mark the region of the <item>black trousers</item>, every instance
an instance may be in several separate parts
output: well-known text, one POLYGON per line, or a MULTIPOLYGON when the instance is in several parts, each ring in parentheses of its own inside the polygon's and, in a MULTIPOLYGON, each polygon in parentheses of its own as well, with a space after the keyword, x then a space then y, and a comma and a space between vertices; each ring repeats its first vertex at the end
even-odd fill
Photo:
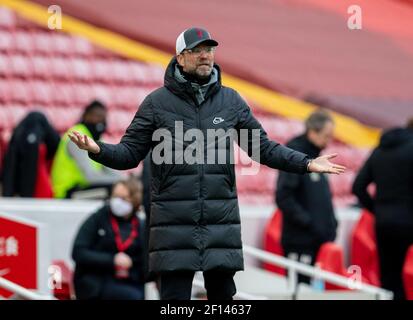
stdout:
MULTIPOLYGON (((318 252, 320 247, 319 245, 312 247, 310 246, 306 247, 292 246, 284 245, 283 248, 285 257, 296 260, 296 261, 308 264, 313 266, 317 257, 318 252)), ((298 274, 297 281, 299 283, 311 284, 311 277, 302 274, 298 274)))
MULTIPOLYGON (((191 271, 177 271, 175 272, 168 272, 160 274, 160 296, 161 300, 190 300, 191 296, 193 277, 194 279, 195 272, 191 271)), ((203 274, 206 292, 208 300, 232 300, 236 292, 236 287, 233 279, 235 272, 213 271, 204 271, 203 274)))
POLYGON ((138 284, 132 283, 126 280, 110 278, 105 281, 103 286, 101 294, 100 299, 105 300, 144 300, 144 284, 138 284))
POLYGON ((402 276, 402 271, 408 247, 413 244, 413 228, 405 227, 401 226, 397 227, 391 226, 377 226, 376 229, 377 244, 380 266, 380 275, 382 287, 388 290, 393 291, 394 295, 394 300, 405 300, 405 294, 402 276))

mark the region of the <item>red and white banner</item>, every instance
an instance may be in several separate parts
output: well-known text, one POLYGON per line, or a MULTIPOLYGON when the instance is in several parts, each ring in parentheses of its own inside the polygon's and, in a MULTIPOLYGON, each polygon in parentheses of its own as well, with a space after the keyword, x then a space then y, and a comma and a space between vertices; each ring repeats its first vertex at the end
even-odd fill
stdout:
MULTIPOLYGON (((44 242, 44 236, 39 235, 45 230, 41 224, 7 214, 0 213, 0 276, 16 284, 28 289, 32 289, 38 291, 47 291, 47 267, 44 268, 48 261, 41 261, 47 259, 49 253, 47 244, 42 246, 42 242, 44 242)), ((0 296, 7 298, 14 294, 0 287, 0 296)))

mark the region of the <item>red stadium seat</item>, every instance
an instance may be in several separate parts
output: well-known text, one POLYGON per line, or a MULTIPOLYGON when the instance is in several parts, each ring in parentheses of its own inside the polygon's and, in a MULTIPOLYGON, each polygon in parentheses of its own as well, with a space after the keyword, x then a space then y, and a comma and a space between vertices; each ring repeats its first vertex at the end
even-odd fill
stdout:
POLYGON ((27 108, 20 105, 13 104, 10 104, 6 105, 2 105, 0 109, 0 129, 4 130, 4 132, 7 132, 12 131, 15 126, 20 122, 27 112, 27 108))
POLYGON ((90 85, 81 83, 74 83, 73 86, 75 93, 73 100, 74 104, 82 106, 84 106, 89 103, 95 98, 94 95, 93 89, 90 85))
POLYGON ((111 110, 109 114, 108 123, 108 131, 113 134, 123 134, 130 123, 134 115, 131 113, 127 111, 121 110, 111 110))
POLYGON ((54 100, 57 104, 61 105, 65 105, 68 106, 73 105, 73 97, 75 94, 75 92, 71 83, 67 82, 55 82, 54 85, 55 91, 54 100))
POLYGON ((49 59, 45 57, 41 56, 33 56, 31 57, 33 69, 33 76, 37 78, 46 79, 50 78, 51 76, 51 71, 53 71, 53 65, 51 68, 51 64, 49 59))
POLYGON ((50 174, 51 162, 47 160, 47 149, 45 144, 40 144, 39 149, 37 167, 36 183, 35 185, 34 198, 53 198, 54 193, 53 192, 50 174))
POLYGON ((133 110, 137 111, 139 106, 150 92, 154 90, 154 88, 135 87, 134 92, 134 94, 136 97, 137 104, 133 106, 133 110))
POLYGON ((145 71, 141 64, 137 62, 133 61, 132 61, 130 62, 129 63, 129 67, 130 73, 133 78, 134 83, 138 84, 142 84, 145 83, 145 71))
MULTIPOLYGON (((265 229, 264 238, 264 244, 263 246, 264 250, 275 254, 283 256, 284 252, 281 245, 282 223, 282 214, 281 210, 276 210, 270 220, 265 229)), ((268 263, 264 263, 263 266, 266 270, 274 272, 284 276, 287 274, 285 269, 268 263)))
POLYGON ((30 86, 33 90, 33 102, 36 103, 46 105, 53 105, 55 100, 54 101, 55 89, 53 83, 45 81, 34 80, 30 82, 30 86))
MULTIPOLYGON (((315 264, 319 266, 323 270, 335 273, 345 277, 349 277, 344 266, 343 249, 336 244, 332 242, 327 242, 329 243, 325 243, 321 246, 317 255, 316 262, 315 264)), ((335 285, 327 282, 325 285, 326 290, 348 290, 347 288, 335 285)))
POLYGON ((91 61, 91 65, 93 73, 94 80, 97 81, 101 82, 110 83, 109 84, 113 82, 112 71, 112 67, 109 61, 107 60, 102 59, 99 59, 91 61))
POLYGON ((65 118, 65 123, 64 125, 66 129, 68 129, 77 123, 80 119, 84 109, 81 107, 72 106, 72 107, 67 108, 63 109, 66 111, 65 118))
POLYGON ((33 92, 32 87, 26 82, 28 81, 18 80, 11 80, 13 81, 9 81, 10 99, 12 102, 16 103, 22 103, 28 105, 32 103, 33 101, 33 95, 32 97, 33 92))
POLYGON ((26 116, 27 112, 27 108, 23 106, 19 105, 12 105, 14 106, 9 106, 8 110, 9 114, 9 118, 11 119, 12 126, 13 128, 18 125, 17 124, 21 122, 22 119, 26 116))
POLYGON ((0 7, 0 28, 10 29, 16 26, 16 17, 13 11, 10 10, 4 7, 0 7))
POLYGON ((9 130, 11 129, 10 120, 7 113, 5 111, 6 109, 2 107, 1 109, 0 107, 0 132, 3 133, 2 131, 9 130))
POLYGON ((13 48, 13 37, 11 33, 0 29, 0 51, 5 52, 11 51, 13 48))
POLYGON ((112 86, 111 91, 111 92, 113 99, 113 103, 118 107, 124 109, 133 109, 137 110, 138 102, 138 96, 136 90, 132 87, 131 87, 124 85, 120 85, 122 86, 112 86))
POLYGON ((46 32, 36 32, 32 34, 32 40, 34 44, 34 50, 36 52, 41 53, 45 55, 51 55, 53 54, 54 42, 54 38, 52 33, 46 32))
POLYGON ((114 60, 111 62, 112 72, 112 76, 115 81, 122 83, 132 83, 133 81, 133 75, 129 67, 129 63, 121 60, 114 60))
POLYGON ((3 104, 8 103, 11 99, 11 88, 10 90, 11 84, 10 85, 9 81, 0 81, 0 102, 3 104))
POLYGON ((53 272, 54 285, 53 294, 57 299, 62 300, 71 300, 74 296, 73 272, 66 262, 62 260, 56 260, 52 263, 54 274, 53 272))
POLYGON ((33 69, 31 61, 27 56, 21 55, 11 55, 9 59, 11 72, 14 76, 26 78, 30 78, 31 77, 33 73, 33 69))
POLYGON ((371 285, 380 286, 379 261, 374 226, 375 220, 373 215, 366 210, 363 210, 359 220, 353 230, 351 237, 351 265, 358 265, 361 269, 364 276, 371 285))
POLYGON ((403 268, 403 274, 402 272, 404 288, 407 300, 413 300, 413 245, 411 245, 408 250, 406 256, 403 268))
POLYGON ((68 56, 72 55, 73 51, 72 46, 72 39, 71 37, 61 33, 56 33, 53 37, 54 42, 53 51, 56 54, 62 55, 64 56, 68 56))
POLYGON ((36 41, 30 33, 26 31, 16 31, 14 35, 14 47, 13 49, 23 54, 32 54, 36 46, 36 41))
POLYGON ((83 81, 90 82, 93 80, 92 77, 92 68, 87 59, 79 58, 72 58, 70 61, 70 66, 72 69, 72 74, 74 78, 75 79, 83 81))
POLYGON ((76 76, 72 73, 76 72, 73 67, 69 62, 68 59, 61 57, 53 57, 48 59, 50 71, 48 72, 54 77, 52 78, 69 81, 76 76))
POLYGON ((99 100, 103 103, 108 104, 106 105, 110 108, 115 105, 115 99, 118 92, 112 92, 111 87, 103 84, 95 84, 91 86, 91 88, 94 98, 99 100))
POLYGON ((76 55, 81 56, 89 56, 93 55, 94 51, 92 44, 87 40, 81 37, 79 37, 75 36, 74 38, 73 36, 71 41, 73 46, 73 51, 76 55))
MULTIPOLYGON (((10 63, 8 55, 4 54, 0 54, 0 77, 5 77, 9 76, 12 72, 10 69, 10 63)), ((0 40, 1 42, 1 38, 0 40)))
POLYGON ((145 83, 149 84, 149 85, 158 87, 159 86, 163 85, 164 77, 164 70, 161 66, 153 64, 154 65, 142 64, 144 75, 145 83))

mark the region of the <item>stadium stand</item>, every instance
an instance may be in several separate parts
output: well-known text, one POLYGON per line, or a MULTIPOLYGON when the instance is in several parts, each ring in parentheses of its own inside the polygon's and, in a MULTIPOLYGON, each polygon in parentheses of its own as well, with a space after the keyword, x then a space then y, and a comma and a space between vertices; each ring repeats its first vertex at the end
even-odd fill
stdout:
MULTIPOLYGON (((144 98, 150 92, 163 84, 164 69, 156 64, 128 59, 96 45, 85 38, 70 34, 51 31, 19 16, 10 9, 0 6, 0 155, 4 154, 12 129, 29 110, 39 110, 45 113, 51 122, 61 134, 77 121, 84 106, 93 99, 99 99, 109 106, 108 131, 103 140, 112 143, 118 142, 144 98)), ((329 177, 335 205, 340 207, 355 203, 355 199, 351 194, 351 186, 355 174, 366 158, 369 152, 368 148, 359 148, 336 140, 324 153, 339 153, 338 161, 347 167, 348 171, 342 175, 329 177)), ((241 204, 270 206, 274 205, 275 183, 278 172, 261 165, 258 175, 240 175, 241 170, 250 166, 239 162, 236 166, 238 195, 241 204)), ((377 266, 367 258, 374 259, 374 236, 370 219, 364 212, 353 233, 352 250, 352 260, 364 265, 369 270, 366 282, 378 285, 377 266), (368 250, 369 254, 363 254, 364 250, 368 250)), ((254 113, 265 129, 271 139, 284 143, 294 136, 304 131, 302 122, 268 112, 253 100, 249 101, 254 113)), ((347 277, 342 248, 335 244, 327 244, 321 251, 317 260, 321 268, 347 277)), ((279 211, 268 223, 264 237, 264 249, 282 256, 280 241, 282 222, 282 215, 279 211)), ((55 289, 53 293, 59 299, 72 299, 73 290, 71 281, 72 273, 71 267, 62 259, 52 262, 62 270, 63 287, 55 289)), ((47 197, 50 193, 47 177, 48 164, 40 162, 42 169, 39 174, 38 196, 47 197)), ((265 268, 285 276, 285 269, 264 264, 265 268)), ((327 283, 326 288, 330 290, 343 288, 327 283)), ((410 270, 405 266, 405 279, 409 279, 410 270)))
MULTIPOLYGON (((107 141, 114 142, 118 141, 131 120, 139 105, 147 94, 163 84, 163 69, 157 65, 125 59, 93 44, 84 38, 51 31, 26 21, 7 8, 0 6, 0 11, 3 18, 0 28, 0 102, 2 106, 0 110, 0 132, 2 139, 2 145, 6 147, 10 132, 27 111, 36 109, 44 112, 59 132, 63 134, 79 117, 83 106, 93 99, 100 99, 108 105, 109 109, 107 141)), ((269 204, 273 203, 276 174, 274 170, 261 166, 258 175, 247 176, 239 174, 243 163, 238 163, 236 169, 238 190, 241 203, 262 204, 269 204)), ((336 203, 343 206, 355 200, 350 194, 350 187, 354 174, 367 155, 367 150, 353 147, 337 141, 327 152, 340 152, 340 162, 352 169, 344 175, 330 177, 336 203)), ((303 130, 302 122, 276 116, 262 110, 252 101, 251 106, 270 138, 283 143, 303 130)))

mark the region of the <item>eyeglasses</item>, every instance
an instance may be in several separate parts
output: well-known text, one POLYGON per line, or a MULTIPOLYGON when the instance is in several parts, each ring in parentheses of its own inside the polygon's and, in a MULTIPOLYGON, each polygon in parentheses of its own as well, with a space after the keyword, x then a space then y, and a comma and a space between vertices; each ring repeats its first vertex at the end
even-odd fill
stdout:
POLYGON ((187 52, 194 55, 198 56, 202 53, 204 52, 209 54, 215 52, 216 48, 217 47, 197 47, 192 49, 187 49, 183 52, 187 52))

